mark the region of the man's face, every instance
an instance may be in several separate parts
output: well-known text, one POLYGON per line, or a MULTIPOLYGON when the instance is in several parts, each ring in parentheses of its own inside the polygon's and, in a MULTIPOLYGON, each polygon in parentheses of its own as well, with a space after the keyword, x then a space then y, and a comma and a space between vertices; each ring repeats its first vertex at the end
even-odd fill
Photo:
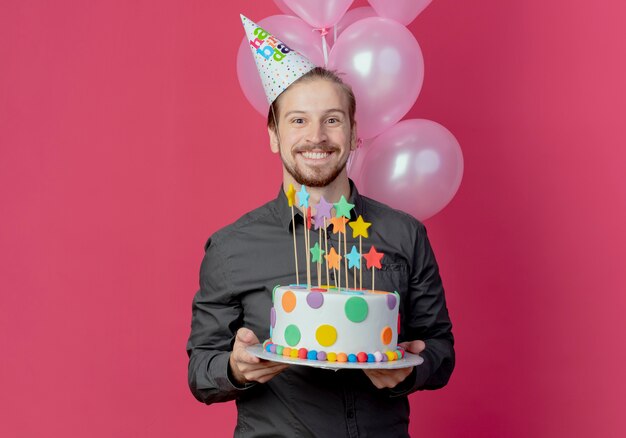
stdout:
POLYGON ((278 116, 278 137, 274 131, 269 130, 272 151, 280 154, 286 174, 287 181, 290 176, 296 183, 312 187, 324 187, 334 181, 344 170, 350 152, 355 146, 355 134, 351 128, 348 111, 348 100, 338 85, 327 80, 315 79, 291 85, 280 97, 280 108, 278 116))

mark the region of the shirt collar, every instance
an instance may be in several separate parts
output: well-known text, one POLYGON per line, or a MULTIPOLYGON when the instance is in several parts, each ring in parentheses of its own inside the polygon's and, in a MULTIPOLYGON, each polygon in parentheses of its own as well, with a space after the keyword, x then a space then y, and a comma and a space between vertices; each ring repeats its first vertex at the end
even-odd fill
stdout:
MULTIPOLYGON (((275 201, 276 205, 278 218, 281 224, 285 228, 290 228, 292 221, 292 214, 291 209, 288 204, 288 200, 281 184, 277 197, 275 201)), ((351 221, 356 220, 359 215, 365 216, 366 212, 366 206, 362 196, 358 192, 356 186, 353 181, 349 178, 350 190, 350 195, 348 202, 356 206, 351 211, 351 221)), ((294 218, 296 222, 304 223, 304 219, 301 210, 295 206, 294 211, 294 218)))

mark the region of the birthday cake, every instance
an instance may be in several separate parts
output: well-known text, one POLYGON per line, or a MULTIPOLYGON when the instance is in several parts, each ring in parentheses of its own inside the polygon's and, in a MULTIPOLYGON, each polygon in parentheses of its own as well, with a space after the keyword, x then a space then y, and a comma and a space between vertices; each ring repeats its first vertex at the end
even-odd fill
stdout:
MULTIPOLYGON (((270 315, 270 338, 264 342, 263 347, 267 352, 290 358, 334 362, 383 362, 404 359, 404 350, 397 345, 399 322, 399 296, 397 292, 375 291, 375 269, 381 269, 381 260, 384 254, 371 245, 368 253, 362 253, 362 239, 370 237, 367 230, 371 224, 367 222, 359 215, 356 221, 350 222, 350 211, 355 207, 342 196, 338 203, 329 204, 322 195, 316 207, 316 214, 312 216, 308 193, 305 186, 301 186, 298 197, 303 216, 307 219, 303 230, 306 261, 307 284, 303 285, 298 281, 297 257, 293 257, 296 270, 296 285, 274 287, 270 315), (361 259, 366 259, 365 268, 371 269, 372 289, 363 288, 361 259), (332 233, 339 234, 338 251, 328 243, 328 224, 332 224, 332 233), (352 250, 347 252, 348 244, 346 223, 352 228, 352 250), (324 269, 327 285, 332 271, 335 284, 331 286, 321 286, 324 269), (311 228, 316 230, 317 242, 311 247, 311 228), (313 276, 311 271, 316 271, 318 287, 312 287, 313 276), (333 217, 332 206, 336 210, 333 217)), ((296 192, 291 184, 286 194, 293 220, 296 192)), ((294 233, 294 255, 298 254, 294 233)))
POLYGON ((271 338, 264 343, 265 350, 271 353, 293 358, 335 362, 378 362, 398 360, 404 357, 404 351, 397 346, 397 337, 399 297, 396 293, 368 290, 337 289, 333 287, 309 288, 304 286, 293 285, 289 286, 277 286, 273 293, 273 306, 270 312, 271 325, 270 332, 271 338))

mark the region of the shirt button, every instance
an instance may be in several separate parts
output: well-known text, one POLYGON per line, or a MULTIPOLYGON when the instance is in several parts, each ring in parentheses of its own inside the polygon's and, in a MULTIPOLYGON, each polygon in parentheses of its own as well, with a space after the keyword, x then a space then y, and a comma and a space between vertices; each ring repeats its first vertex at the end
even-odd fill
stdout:
POLYGON ((354 416, 354 412, 351 410, 350 409, 347 413, 347 417, 350 419, 352 419, 354 416))

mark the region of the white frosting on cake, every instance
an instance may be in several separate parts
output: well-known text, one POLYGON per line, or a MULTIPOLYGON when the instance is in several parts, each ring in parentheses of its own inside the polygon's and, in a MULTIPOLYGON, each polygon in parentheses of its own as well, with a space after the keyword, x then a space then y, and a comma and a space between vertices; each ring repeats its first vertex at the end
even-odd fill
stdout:
POLYGON ((399 301, 398 294, 379 291, 362 291, 329 289, 322 291, 318 289, 309 289, 299 286, 279 286, 273 291, 273 307, 271 311, 271 342, 282 347, 349 354, 395 351, 397 347, 397 332, 399 301))

